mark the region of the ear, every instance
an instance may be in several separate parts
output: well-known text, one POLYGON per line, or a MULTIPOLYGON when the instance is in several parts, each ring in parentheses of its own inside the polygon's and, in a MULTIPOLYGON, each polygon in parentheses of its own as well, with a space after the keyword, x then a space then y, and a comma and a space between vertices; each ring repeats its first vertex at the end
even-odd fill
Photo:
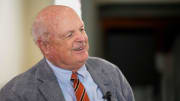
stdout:
POLYGON ((48 53, 49 55, 49 46, 50 46, 48 41, 37 40, 37 42, 36 42, 42 53, 46 56, 48 53))

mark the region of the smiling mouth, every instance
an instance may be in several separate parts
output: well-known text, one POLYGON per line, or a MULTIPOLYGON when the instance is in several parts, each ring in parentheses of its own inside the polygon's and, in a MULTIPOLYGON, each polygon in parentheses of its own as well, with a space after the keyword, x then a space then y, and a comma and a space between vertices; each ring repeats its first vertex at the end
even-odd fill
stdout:
POLYGON ((75 51, 81 51, 85 49, 85 46, 81 46, 77 48, 72 49, 75 51))
POLYGON ((86 46, 86 43, 82 42, 84 43, 81 43, 76 47, 73 48, 73 51, 81 51, 85 50, 86 46))
POLYGON ((81 47, 73 49, 75 51, 80 51, 86 49, 84 47, 81 47))

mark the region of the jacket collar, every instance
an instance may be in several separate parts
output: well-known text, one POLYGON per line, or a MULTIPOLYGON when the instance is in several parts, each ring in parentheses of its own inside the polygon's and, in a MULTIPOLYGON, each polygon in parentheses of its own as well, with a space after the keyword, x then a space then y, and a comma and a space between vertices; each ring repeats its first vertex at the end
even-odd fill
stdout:
POLYGON ((87 60, 86 65, 87 69, 91 75, 96 84, 98 85, 101 90, 104 96, 105 95, 106 95, 107 92, 110 91, 111 87, 110 86, 111 81, 112 83, 112 79, 107 76, 107 74, 99 62, 99 64, 97 63, 95 63, 91 61, 87 60))
POLYGON ((39 85, 39 89, 40 91, 45 97, 48 101, 65 101, 63 94, 60 87, 59 86, 58 82, 55 75, 54 74, 52 70, 49 66, 45 60, 44 58, 38 65, 39 65, 36 73, 36 77, 39 82, 38 81, 39 85))
MULTIPOLYGON (((45 60, 46 59, 44 59, 39 62, 36 74, 36 77, 39 82, 39 89, 48 101, 65 101, 65 99, 62 92, 61 88, 60 88, 57 80, 55 75, 52 70, 49 66, 45 60)), ((91 75, 96 84, 98 85, 101 90, 104 96, 110 89, 111 89, 110 84, 112 81, 112 79, 107 76, 107 74, 104 70, 102 66, 99 64, 95 64, 91 61, 88 59, 85 65, 86 65, 87 69, 91 75)))

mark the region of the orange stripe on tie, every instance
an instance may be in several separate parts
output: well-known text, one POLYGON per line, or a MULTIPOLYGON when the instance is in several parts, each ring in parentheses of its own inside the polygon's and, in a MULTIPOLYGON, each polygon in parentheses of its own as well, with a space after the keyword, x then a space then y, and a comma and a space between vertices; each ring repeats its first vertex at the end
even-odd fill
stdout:
POLYGON ((88 97, 87 93, 83 85, 79 80, 77 76, 77 73, 72 73, 71 80, 73 81, 73 85, 75 94, 77 101, 90 101, 88 97))

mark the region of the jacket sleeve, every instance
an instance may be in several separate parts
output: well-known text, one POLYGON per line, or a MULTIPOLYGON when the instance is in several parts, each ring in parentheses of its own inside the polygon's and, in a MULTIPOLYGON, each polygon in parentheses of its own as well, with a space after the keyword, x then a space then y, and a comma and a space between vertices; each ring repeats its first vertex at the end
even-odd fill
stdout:
POLYGON ((116 71, 119 77, 120 81, 120 84, 119 82, 122 92, 122 94, 126 100, 127 101, 135 101, 134 96, 132 89, 130 85, 122 73, 119 68, 116 68, 116 71))
POLYGON ((21 101, 19 97, 10 89, 6 88, 2 88, 0 91, 0 101, 21 101))

